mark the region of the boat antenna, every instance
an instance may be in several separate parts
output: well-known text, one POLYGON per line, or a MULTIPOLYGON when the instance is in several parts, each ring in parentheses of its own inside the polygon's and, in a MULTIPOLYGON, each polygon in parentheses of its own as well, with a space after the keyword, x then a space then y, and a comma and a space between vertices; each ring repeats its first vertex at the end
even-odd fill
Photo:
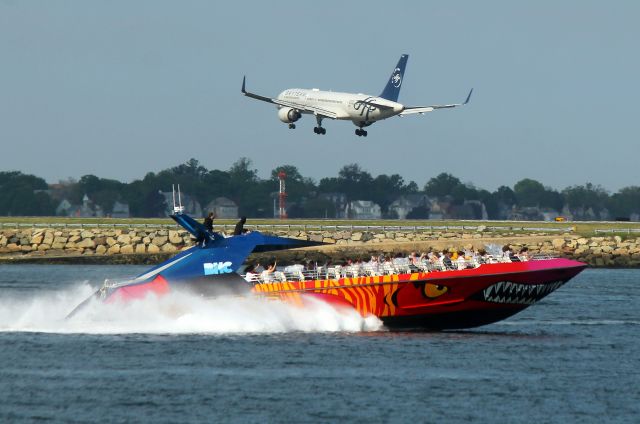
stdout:
POLYGON ((179 183, 177 187, 178 195, 178 205, 176 205, 175 185, 172 184, 173 207, 174 214, 178 214, 183 213, 184 209, 181 202, 181 197, 180 187, 179 183))

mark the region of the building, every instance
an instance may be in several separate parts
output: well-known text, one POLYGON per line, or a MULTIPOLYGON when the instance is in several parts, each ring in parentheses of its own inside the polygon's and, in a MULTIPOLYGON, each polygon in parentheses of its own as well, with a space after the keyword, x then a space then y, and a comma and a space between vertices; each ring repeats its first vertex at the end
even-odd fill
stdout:
POLYGON ((413 194, 401 196, 389 205, 388 210, 391 215, 395 214, 398 219, 406 219, 407 215, 416 208, 424 208, 430 212, 431 206, 431 200, 424 194, 413 194))
POLYGON ((319 193, 318 198, 330 201, 335 207, 336 214, 335 218, 340 219, 344 219, 348 218, 346 213, 347 209, 347 198, 344 193, 334 192, 327 193, 319 193))
POLYGON ((367 220, 372 219, 381 219, 381 209, 379 205, 371 201, 361 200, 355 200, 348 203, 346 207, 345 214, 348 218, 353 219, 367 220))
POLYGON ((104 212, 100 206, 96 204, 85 194, 80 205, 73 205, 66 199, 62 200, 56 209, 56 215, 60 216, 77 217, 87 218, 88 217, 104 217, 104 212))
POLYGON ((238 207, 235 202, 225 197, 217 197, 205 206, 205 214, 209 212, 214 212, 217 218, 226 219, 231 219, 238 218, 238 207))
POLYGON ((128 203, 122 203, 118 201, 116 201, 113 206, 112 208, 111 217, 114 218, 129 218, 130 216, 130 212, 128 203))

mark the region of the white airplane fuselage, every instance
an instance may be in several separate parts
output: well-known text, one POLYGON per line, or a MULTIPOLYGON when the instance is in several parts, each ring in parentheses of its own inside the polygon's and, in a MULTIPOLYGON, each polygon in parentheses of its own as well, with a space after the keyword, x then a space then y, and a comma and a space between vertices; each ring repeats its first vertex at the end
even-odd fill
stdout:
POLYGON ((324 91, 317 89, 305 89, 291 88, 283 91, 275 98, 261 95, 246 90, 246 76, 243 80, 241 92, 244 96, 276 105, 278 109, 278 119, 288 125, 289 129, 295 129, 297 121, 305 114, 315 115, 317 125, 314 129, 314 133, 324 135, 327 131, 322 125, 323 119, 335 119, 352 121, 358 128, 354 131, 357 136, 367 136, 367 131, 362 129, 378 121, 395 116, 422 114, 441 109, 452 108, 468 104, 472 91, 470 91, 464 103, 440 105, 416 106, 406 106, 397 102, 404 75, 408 55, 403 53, 391 74, 381 94, 377 96, 342 92, 324 91))
MULTIPOLYGON (((349 120, 359 127, 368 126, 375 122, 397 115, 405 109, 402 104, 375 96, 342 92, 324 91, 316 89, 304 89, 292 88, 283 91, 277 96, 278 100, 297 103, 312 108, 320 108, 334 112, 338 120, 349 120), (382 106, 387 108, 380 108, 376 105, 382 106)), ((279 105, 279 117, 284 123, 289 122, 287 115, 291 108, 279 105)), ((302 113, 310 114, 310 111, 298 110, 302 113)))

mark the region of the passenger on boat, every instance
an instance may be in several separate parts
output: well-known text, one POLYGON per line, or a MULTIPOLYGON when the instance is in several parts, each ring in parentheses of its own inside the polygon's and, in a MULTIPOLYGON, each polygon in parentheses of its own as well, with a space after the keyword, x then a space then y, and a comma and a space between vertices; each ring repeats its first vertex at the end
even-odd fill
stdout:
POLYGON ((505 262, 520 262, 520 259, 514 254, 509 245, 505 245, 502 249, 503 255, 502 260, 505 262))
POLYGON ((521 261, 529 261, 531 258, 528 249, 529 248, 525 246, 523 247, 522 247, 518 255, 518 257, 520 260, 521 261))
POLYGON ((394 265, 390 256, 386 256, 381 268, 382 268, 382 274, 391 274, 395 273, 394 265))
POLYGON ((482 249, 478 249, 475 254, 474 257, 477 264, 480 265, 488 262, 487 254, 486 250, 482 249))
POLYGON ((442 264, 445 270, 454 270, 455 268, 452 261, 452 256, 451 252, 447 251, 443 251, 442 264))
POLYGON ((265 283, 270 283, 275 281, 275 278, 274 273, 276 269, 276 263, 275 261, 268 263, 264 270, 260 275, 260 279, 265 283))
POLYGON ((366 273, 371 276, 375 276, 380 275, 380 264, 378 258, 378 256, 372 255, 368 263, 365 264, 364 267, 366 273))
POLYGON ((217 215, 213 212, 209 212, 209 213, 206 218, 205 216, 204 222, 204 226, 208 232, 213 232, 213 222, 217 215))
POLYGON ((458 270, 462 270, 467 268, 467 262, 465 257, 465 253, 462 251, 458 251, 457 254, 456 264, 458 270))
POLYGON ((244 224, 246 223, 246 219, 248 219, 244 216, 242 216, 236 225, 234 229, 233 235, 235 236, 240 235, 247 232, 248 231, 244 229, 244 224))
POLYGON ((250 283, 255 284, 259 282, 259 274, 255 271, 256 266, 252 264, 249 264, 245 270, 245 280, 250 283))

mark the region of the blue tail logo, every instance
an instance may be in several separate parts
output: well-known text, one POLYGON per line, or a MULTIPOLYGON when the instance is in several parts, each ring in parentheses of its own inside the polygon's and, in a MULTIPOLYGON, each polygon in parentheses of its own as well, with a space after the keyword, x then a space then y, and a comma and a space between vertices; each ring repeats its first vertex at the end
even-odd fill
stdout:
POLYGON ((392 83, 394 87, 399 88, 401 84, 402 80, 402 76, 400 70, 400 68, 396 68, 391 78, 391 83, 392 83))
POLYGON ((388 82, 383 91, 379 97, 389 100, 393 101, 397 101, 402 83, 403 76, 408 58, 408 54, 403 54, 400 58, 398 63, 394 69, 388 82))

